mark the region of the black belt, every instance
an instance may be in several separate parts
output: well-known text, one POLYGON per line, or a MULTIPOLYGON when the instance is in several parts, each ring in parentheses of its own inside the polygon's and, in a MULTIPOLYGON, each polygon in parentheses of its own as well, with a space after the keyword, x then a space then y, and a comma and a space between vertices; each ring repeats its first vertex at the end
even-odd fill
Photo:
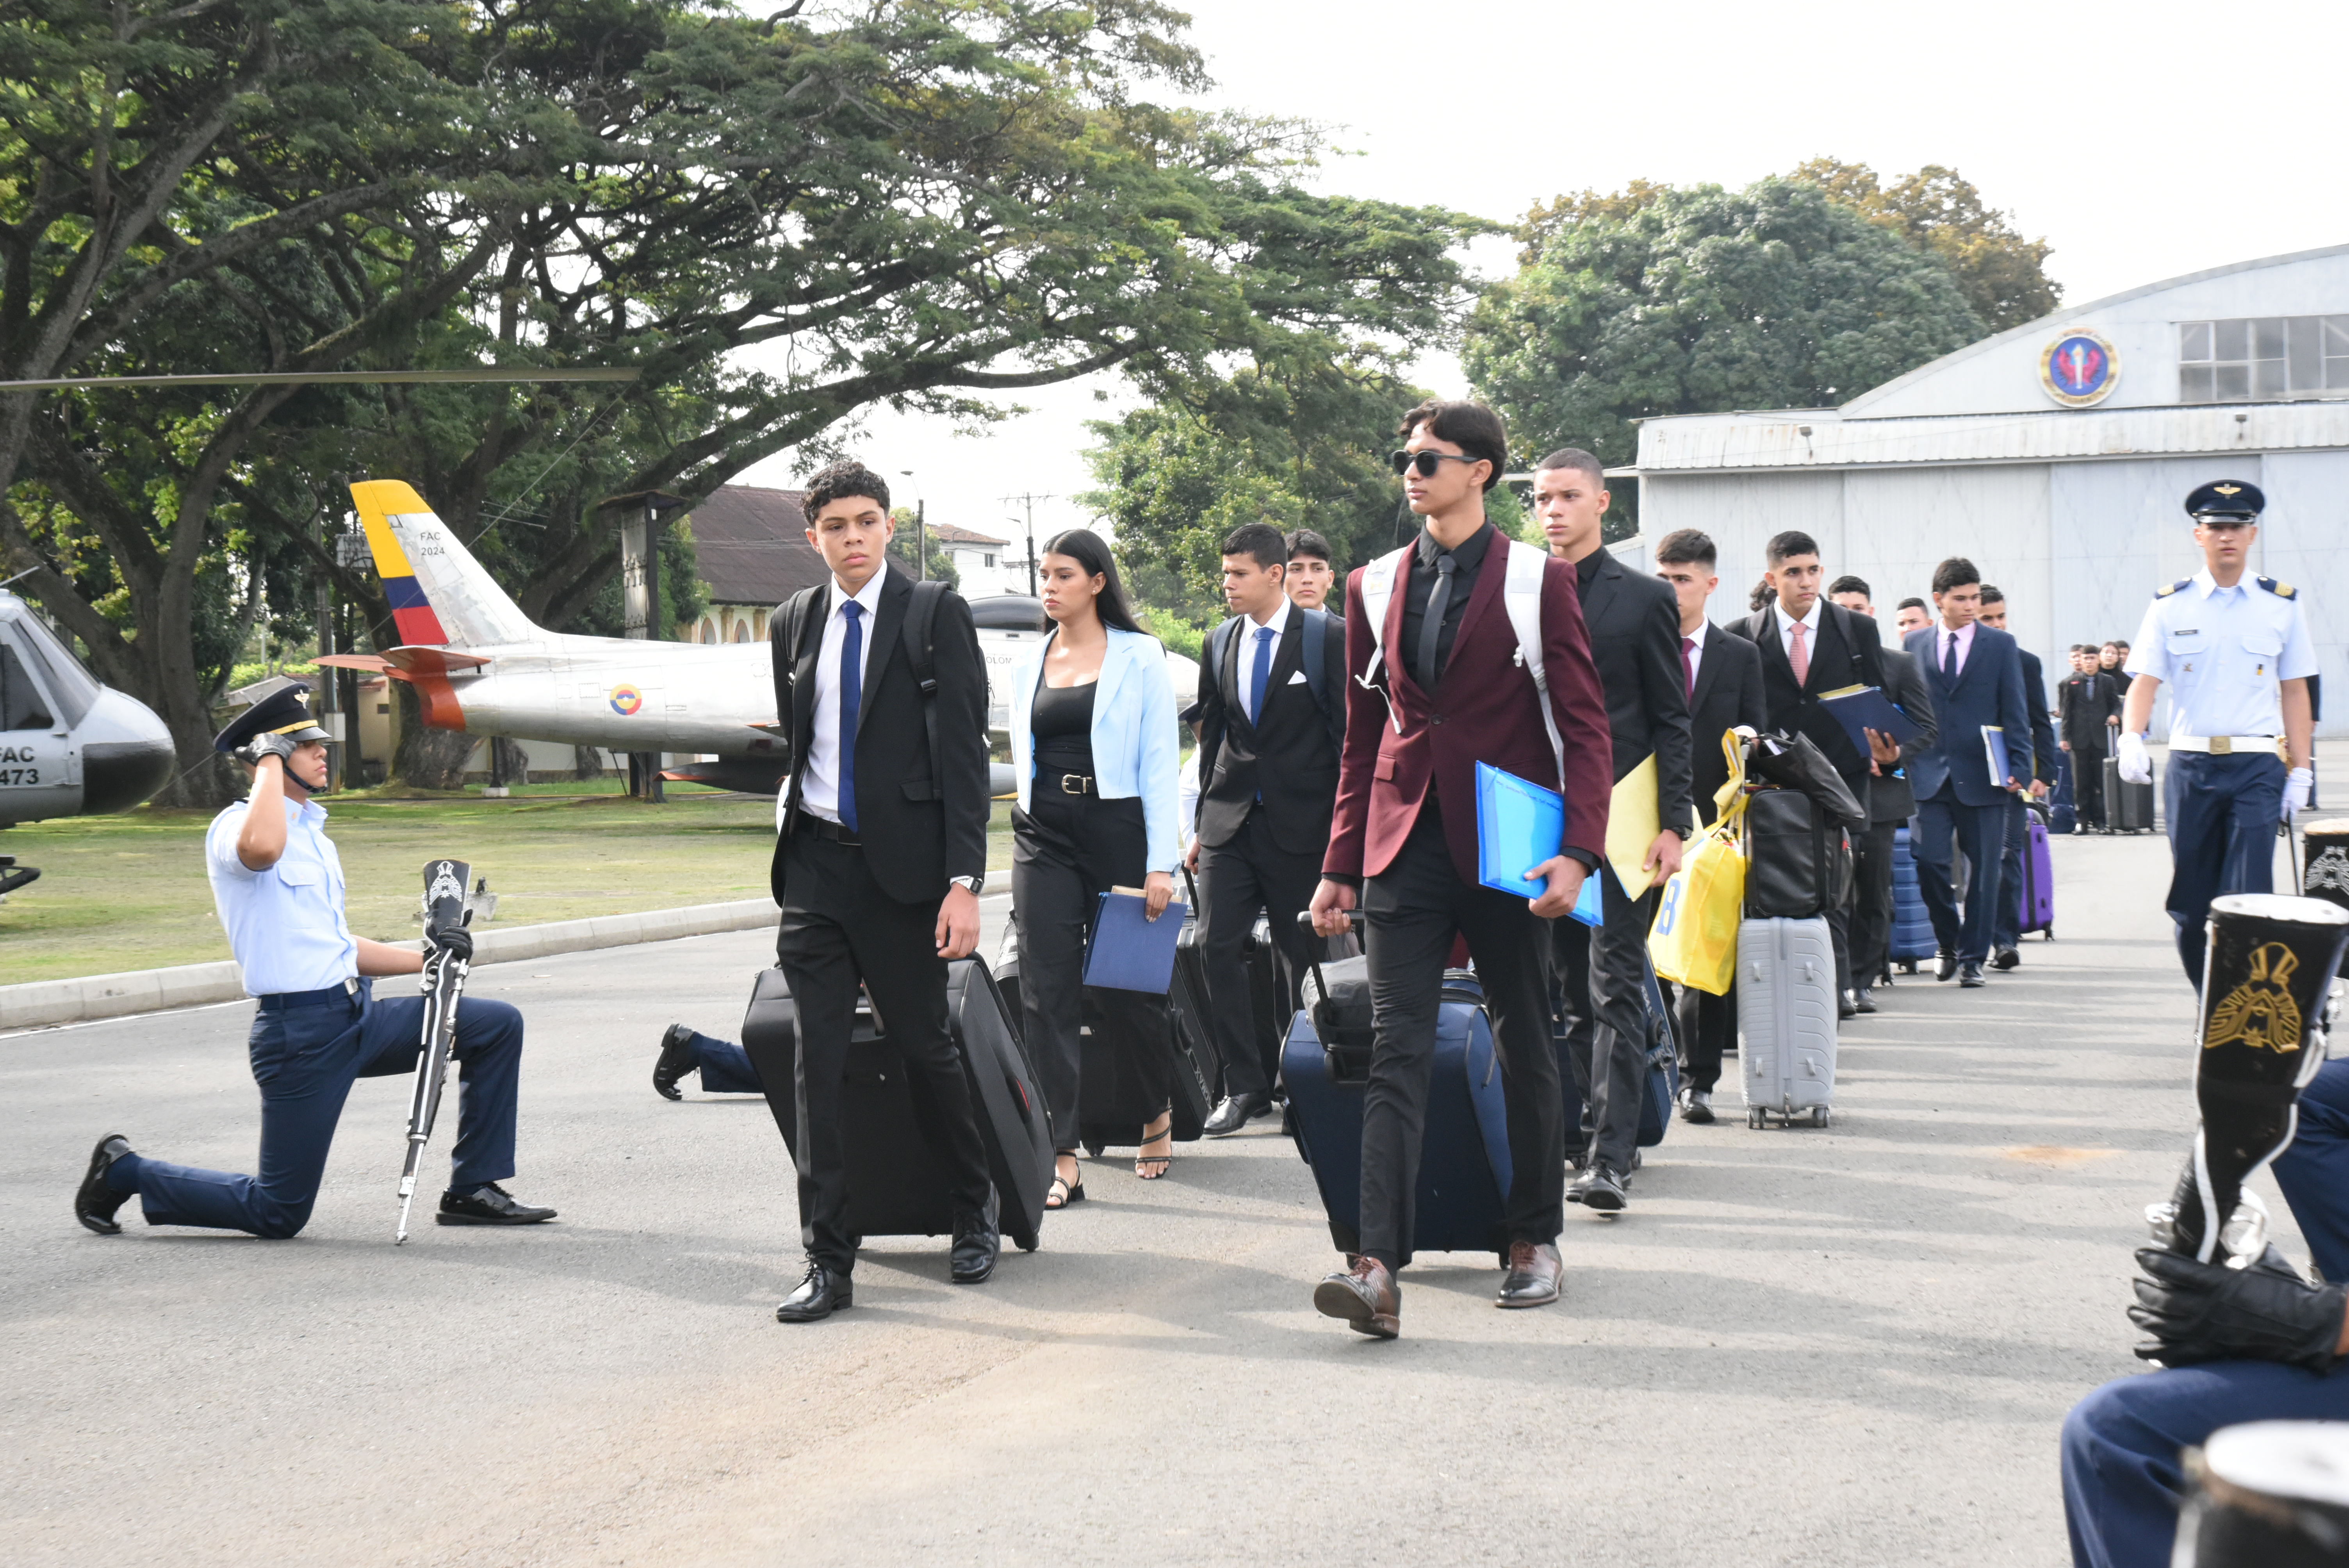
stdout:
POLYGON ((267 1012, 284 1011, 347 1003, 356 998, 357 982, 347 980, 327 987, 313 990, 264 995, 257 998, 261 1011, 267 1012))
POLYGON ((846 847, 861 847, 861 841, 856 832, 843 824, 816 816, 812 813, 802 813, 802 826, 818 836, 839 843, 846 847))
POLYGON ((1048 772, 1043 779, 1048 789, 1066 795, 1100 797, 1096 779, 1092 775, 1064 772, 1055 774, 1048 772))

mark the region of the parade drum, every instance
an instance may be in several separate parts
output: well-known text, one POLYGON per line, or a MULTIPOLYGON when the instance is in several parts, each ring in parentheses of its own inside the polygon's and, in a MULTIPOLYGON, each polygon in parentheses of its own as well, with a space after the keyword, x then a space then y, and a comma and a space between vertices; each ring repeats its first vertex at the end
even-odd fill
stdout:
POLYGON ((2199 1449, 2188 1449, 2189 1493, 2181 1510, 2172 1568, 2316 1568, 2349 1563, 2349 1422, 2265 1421, 2223 1428, 2199 1449))
POLYGON ((2323 901, 2274 894, 2230 894, 2210 904, 2205 974, 2196 1037, 2196 1093, 2201 1124, 2173 1202, 2148 1213, 2161 1244, 2205 1262, 2256 1259, 2265 1248, 2263 1212, 2254 1202, 2237 1216, 2244 1183, 2292 1140, 2299 1094, 2323 1063, 2330 993, 2349 938, 2349 908, 2323 901), (2204 1218, 2212 1215, 2229 1233, 2221 1236, 2204 1218))
MULTIPOLYGON (((2330 819, 2311 823, 2303 830, 2303 861, 2300 892, 2303 896, 2349 907, 2349 819, 2330 819)), ((2344 955, 2344 964, 2349 964, 2349 955, 2344 955)))

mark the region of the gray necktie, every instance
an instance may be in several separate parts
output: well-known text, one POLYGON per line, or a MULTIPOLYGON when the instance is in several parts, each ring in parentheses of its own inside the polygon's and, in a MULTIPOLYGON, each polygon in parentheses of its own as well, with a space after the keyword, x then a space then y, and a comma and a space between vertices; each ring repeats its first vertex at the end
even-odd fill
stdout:
POLYGON ((1431 690, 1440 676, 1437 665, 1441 632, 1450 596, 1456 562, 1449 552, 1439 554, 1435 562, 1437 580, 1431 593, 1423 617, 1419 660, 1419 667, 1423 689, 1431 690))

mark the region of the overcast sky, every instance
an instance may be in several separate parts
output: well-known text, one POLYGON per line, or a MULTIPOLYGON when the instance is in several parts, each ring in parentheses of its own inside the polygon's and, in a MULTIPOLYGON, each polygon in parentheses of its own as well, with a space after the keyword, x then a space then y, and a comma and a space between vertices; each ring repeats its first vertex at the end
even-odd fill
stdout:
MULTIPOLYGON (((1505 222, 1558 191, 1615 191, 1632 179, 1738 186, 1821 154, 1868 164, 1889 177, 1933 162, 1957 169, 2026 234, 2053 243, 2048 267, 2070 304, 2215 265, 2349 241, 2349 186, 2341 177, 2343 72, 2349 67, 2349 5, 2237 0, 2222 5, 1982 1, 1965 6, 1827 3, 1582 5, 1495 0, 1409 5, 1381 1, 1198 0, 1192 30, 1216 79, 1214 105, 1321 121, 1349 156, 1329 160, 1311 181, 1318 189, 1463 210, 1505 222)), ((1033 412, 968 437, 934 421, 874 417, 857 446, 937 521, 1009 536, 1002 496, 1035 492, 1037 535, 1089 521, 1068 497, 1088 487, 1082 422, 1132 405, 1115 377, 1020 395, 1033 412)), ((744 474, 741 482, 793 486, 804 470, 788 452, 744 474)), ((1456 364, 1439 352, 1422 364, 1421 380, 1444 393, 1464 391, 1456 364)), ((1506 270, 1509 247, 1496 243, 1477 254, 1487 273, 1506 270)))

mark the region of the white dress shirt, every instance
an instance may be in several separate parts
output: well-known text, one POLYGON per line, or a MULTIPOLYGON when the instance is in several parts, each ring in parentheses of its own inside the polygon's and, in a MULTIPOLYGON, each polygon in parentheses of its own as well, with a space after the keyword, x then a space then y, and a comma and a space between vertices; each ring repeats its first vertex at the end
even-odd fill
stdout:
MULTIPOLYGON (((808 758, 802 787, 801 807, 823 820, 841 821, 838 807, 841 748, 839 699, 843 653, 848 621, 843 608, 851 596, 835 576, 830 587, 831 608, 825 623, 814 677, 812 725, 808 758)), ((863 609, 861 657, 855 676, 861 693, 866 666, 873 653, 875 614, 888 568, 884 564, 853 597, 863 609)))
MULTIPOLYGON (((1817 655, 1818 635, 1822 623, 1825 600, 1824 596, 1814 599, 1806 614, 1799 619, 1805 629, 1804 639, 1806 659, 1815 661, 1817 655)), ((1790 629, 1798 621, 1779 603, 1774 603, 1773 611, 1775 615, 1783 651, 1791 667, 1794 641, 1790 629)))
MULTIPOLYGON (((1243 710, 1252 724, 1258 718, 1252 707, 1253 683, 1252 675, 1260 628, 1270 632, 1271 658, 1277 660, 1278 648, 1290 611, 1290 602, 1284 593, 1269 619, 1259 623, 1250 617, 1250 624, 1241 629, 1237 674, 1240 703, 1243 710)), ((1268 684, 1267 696, 1271 696, 1268 684)))
POLYGON ((251 801, 236 801, 216 815, 205 837, 207 868, 220 922, 242 970, 246 994, 254 996, 325 989, 357 976, 357 944, 345 921, 345 879, 336 847, 322 830, 328 813, 312 799, 301 804, 281 800, 288 826, 284 851, 271 868, 257 872, 245 865, 237 852, 237 843, 251 801))

